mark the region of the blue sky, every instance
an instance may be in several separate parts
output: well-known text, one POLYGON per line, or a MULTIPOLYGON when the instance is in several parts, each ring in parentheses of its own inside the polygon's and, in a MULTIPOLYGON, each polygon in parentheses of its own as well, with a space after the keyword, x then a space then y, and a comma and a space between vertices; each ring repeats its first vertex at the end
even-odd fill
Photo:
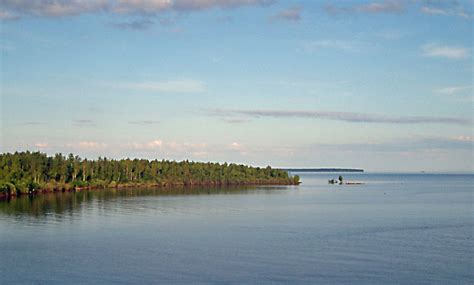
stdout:
POLYGON ((252 0, 100 0, 44 1, 7 0, 0 2, 1 100, 1 151, 38 150, 51 154, 72 152, 91 158, 102 156, 118 158, 131 157, 225 161, 265 166, 292 167, 359 167, 372 171, 473 171, 473 28, 472 1, 294 1, 252 0))

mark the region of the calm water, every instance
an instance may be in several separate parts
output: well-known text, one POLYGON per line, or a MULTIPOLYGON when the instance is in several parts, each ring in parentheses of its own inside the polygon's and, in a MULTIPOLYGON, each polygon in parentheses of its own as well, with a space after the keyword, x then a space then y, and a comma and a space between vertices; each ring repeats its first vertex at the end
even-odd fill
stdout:
POLYGON ((364 185, 327 185, 327 178, 337 178, 338 174, 302 174, 303 185, 288 187, 258 187, 243 189, 201 189, 168 191, 163 194, 155 190, 126 190, 53 194, 0 202, 0 284, 23 283, 48 284, 79 283, 232 283, 361 283, 366 284, 409 283, 470 284, 474 282, 473 201, 474 175, 343 174, 347 180, 365 181, 364 185))

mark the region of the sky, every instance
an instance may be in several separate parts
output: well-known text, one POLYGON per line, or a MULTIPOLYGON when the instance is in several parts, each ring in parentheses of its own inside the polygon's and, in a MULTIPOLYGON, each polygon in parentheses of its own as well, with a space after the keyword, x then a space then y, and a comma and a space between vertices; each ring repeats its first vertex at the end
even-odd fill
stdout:
POLYGON ((473 1, 400 0, 358 1, 207 0, 49 0, 0 0, 0 108, 1 112, 0 153, 26 150, 67 154, 71 152, 84 157, 137 158, 229 162, 278 167, 351 167, 374 171, 417 172, 474 172, 473 85, 473 1))

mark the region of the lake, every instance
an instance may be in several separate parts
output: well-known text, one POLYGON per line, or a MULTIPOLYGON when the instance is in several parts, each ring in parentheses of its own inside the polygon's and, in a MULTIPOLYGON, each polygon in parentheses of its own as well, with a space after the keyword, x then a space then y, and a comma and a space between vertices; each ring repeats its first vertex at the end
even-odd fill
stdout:
POLYGON ((255 187, 216 189, 208 188, 151 190, 137 189, 85 191, 74 193, 58 193, 0 201, 0 283, 48 284, 81 283, 103 284, 194 283, 277 283, 442 284, 470 284, 474 283, 473 202, 474 175, 436 174, 378 174, 362 173, 342 174, 346 180, 363 181, 364 185, 328 185, 327 179, 339 177, 338 173, 301 173, 301 186, 255 187))

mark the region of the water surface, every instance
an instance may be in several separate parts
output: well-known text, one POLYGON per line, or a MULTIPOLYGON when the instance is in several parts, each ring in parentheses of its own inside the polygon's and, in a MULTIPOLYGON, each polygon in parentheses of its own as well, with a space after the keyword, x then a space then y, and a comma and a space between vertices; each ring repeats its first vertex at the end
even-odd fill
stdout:
POLYGON ((473 267, 473 197, 474 175, 369 174, 363 173, 343 174, 347 180, 364 181, 364 185, 327 185, 327 178, 337 178, 340 174, 318 173, 314 174, 301 174, 303 184, 299 186, 229 188, 225 189, 211 188, 151 190, 138 189, 89 191, 43 195, 31 198, 25 197, 0 202, 0 283, 39 283, 46 284, 81 283, 230 283, 351 283, 370 284, 405 283, 472 284, 474 280, 473 267))

